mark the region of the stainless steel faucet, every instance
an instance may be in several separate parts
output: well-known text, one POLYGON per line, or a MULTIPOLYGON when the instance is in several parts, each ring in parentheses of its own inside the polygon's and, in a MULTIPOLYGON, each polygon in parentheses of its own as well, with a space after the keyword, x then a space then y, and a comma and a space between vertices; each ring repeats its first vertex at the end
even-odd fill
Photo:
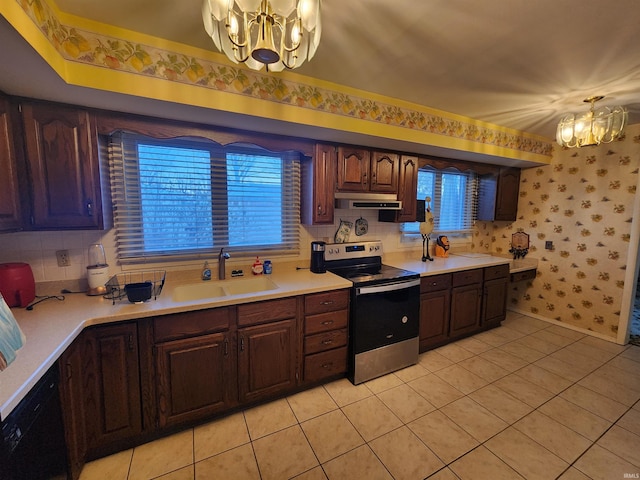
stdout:
POLYGON ((219 278, 219 280, 224 280, 225 278, 226 265, 224 264, 226 263, 226 259, 230 258, 230 254, 225 252, 223 252, 223 248, 222 247, 218 256, 219 278))

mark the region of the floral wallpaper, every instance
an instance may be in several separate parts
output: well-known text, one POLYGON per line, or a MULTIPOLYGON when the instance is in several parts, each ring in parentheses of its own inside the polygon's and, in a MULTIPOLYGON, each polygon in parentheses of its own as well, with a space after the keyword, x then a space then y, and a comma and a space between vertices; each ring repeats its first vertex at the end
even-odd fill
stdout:
POLYGON ((60 23, 54 12, 44 0, 16 0, 37 26, 66 60, 104 68, 212 89, 292 106, 331 113, 336 115, 457 138, 480 143, 548 156, 552 155, 553 145, 547 141, 535 139, 445 117, 370 99, 302 83, 285 80, 276 74, 266 74, 162 49, 96 33, 60 23))
POLYGON ((640 160, 640 128, 628 128, 624 138, 611 144, 575 149, 556 149, 550 165, 522 170, 517 221, 513 223, 499 222, 479 222, 474 237, 475 250, 508 253, 512 232, 523 231, 531 235, 529 256, 539 259, 537 276, 533 281, 513 283, 509 301, 513 308, 535 314, 613 337, 617 334, 628 253, 630 247, 631 228, 640 160), (545 250, 545 241, 553 241, 553 250, 545 250))

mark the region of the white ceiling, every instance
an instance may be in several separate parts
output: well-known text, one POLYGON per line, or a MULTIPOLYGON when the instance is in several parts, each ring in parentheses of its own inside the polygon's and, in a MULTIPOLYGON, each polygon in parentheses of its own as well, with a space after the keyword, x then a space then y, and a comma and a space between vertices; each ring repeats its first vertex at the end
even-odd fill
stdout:
MULTIPOLYGON (((298 73, 552 138, 559 118, 565 113, 585 111, 587 107, 581 100, 592 95, 606 95, 602 105, 625 105, 630 112, 631 123, 640 123, 640 2, 634 0, 443 0, 322 0, 323 38, 315 58, 298 69, 298 73)), ((68 13, 202 48, 216 49, 202 27, 200 0, 56 0, 60 9, 68 13)), ((10 93, 46 98, 64 96, 64 84, 58 89, 46 89, 41 75, 27 77, 19 72, 0 76, 0 89, 10 93)), ((6 21, 0 22, 0 40, 7 37, 21 43, 6 21)), ((100 96, 76 90, 73 98, 85 97, 97 107, 100 96)), ((3 48, 0 57, 4 65, 10 52, 3 48)), ((143 111, 154 103, 140 100, 143 111)), ((34 53, 28 65, 39 63, 34 53)), ((119 101, 110 97, 108 104, 112 106, 119 101)), ((131 108, 131 99, 120 100, 131 108)))

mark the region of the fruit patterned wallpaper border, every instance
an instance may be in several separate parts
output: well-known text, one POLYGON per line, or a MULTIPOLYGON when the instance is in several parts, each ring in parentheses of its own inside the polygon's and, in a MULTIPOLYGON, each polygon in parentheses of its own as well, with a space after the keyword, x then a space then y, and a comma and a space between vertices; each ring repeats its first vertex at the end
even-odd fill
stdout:
POLYGON ((62 24, 50 6, 44 0, 16 0, 27 14, 53 45, 63 58, 73 62, 205 88, 213 89, 243 96, 320 111, 342 116, 456 138, 550 157, 554 147, 549 142, 466 122, 370 99, 298 82, 288 81, 271 74, 265 74, 167 50, 89 31, 62 24))
POLYGON ((629 128, 624 139, 611 144, 577 149, 557 149, 550 165, 522 170, 517 221, 512 224, 479 222, 474 240, 476 250, 508 253, 512 233, 525 230, 530 236, 531 247, 528 255, 539 259, 537 278, 531 281, 512 284, 509 301, 512 307, 613 337, 617 336, 626 267, 630 246, 632 218, 640 164, 640 128, 629 128), (553 241, 554 249, 550 251, 544 249, 546 240, 553 241))

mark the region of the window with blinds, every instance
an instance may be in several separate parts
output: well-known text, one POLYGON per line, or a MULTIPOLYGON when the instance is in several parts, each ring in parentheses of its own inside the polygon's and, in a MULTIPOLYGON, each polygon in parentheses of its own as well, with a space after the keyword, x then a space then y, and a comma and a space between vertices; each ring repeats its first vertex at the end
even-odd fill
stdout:
MULTIPOLYGON (((461 172, 455 169, 438 170, 431 167, 422 167, 418 173, 417 198, 421 200, 427 197, 431 197, 431 211, 434 217, 434 233, 445 234, 454 236, 471 234, 474 222, 477 217, 477 192, 478 184, 477 175, 472 172, 461 172)), ((402 232, 406 234, 419 234, 419 222, 407 222, 402 225, 402 232)))
POLYGON ((182 260, 209 257, 223 247, 227 250, 249 254, 278 253, 299 253, 300 198, 300 156, 294 152, 274 153, 257 147, 245 145, 221 146, 212 142, 186 139, 163 140, 119 132, 110 138, 109 151, 112 196, 118 258, 123 264, 170 260, 182 260))

